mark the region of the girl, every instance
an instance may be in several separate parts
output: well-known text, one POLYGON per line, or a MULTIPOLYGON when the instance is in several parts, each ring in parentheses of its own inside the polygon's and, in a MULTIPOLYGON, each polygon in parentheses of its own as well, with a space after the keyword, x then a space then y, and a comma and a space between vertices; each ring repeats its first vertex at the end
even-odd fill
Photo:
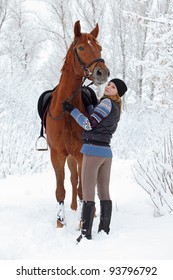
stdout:
POLYGON ((110 230, 110 225, 112 210, 112 203, 109 192, 109 188, 110 174, 113 154, 110 146, 110 142, 113 134, 116 130, 120 117, 122 103, 121 98, 127 90, 126 84, 121 79, 111 79, 105 88, 103 96, 95 108, 90 104, 89 99, 85 98, 85 105, 87 105, 88 111, 92 113, 87 117, 82 114, 78 109, 73 107, 70 103, 66 102, 63 103, 63 111, 68 111, 76 121, 84 130, 82 138, 83 144, 81 151, 83 154, 82 171, 81 175, 82 181, 83 198, 82 217, 82 224, 81 235, 77 238, 78 243, 84 237, 88 239, 92 239, 92 227, 95 209, 95 186, 97 185, 98 196, 100 200, 100 220, 98 232, 102 230, 108 234, 110 230))

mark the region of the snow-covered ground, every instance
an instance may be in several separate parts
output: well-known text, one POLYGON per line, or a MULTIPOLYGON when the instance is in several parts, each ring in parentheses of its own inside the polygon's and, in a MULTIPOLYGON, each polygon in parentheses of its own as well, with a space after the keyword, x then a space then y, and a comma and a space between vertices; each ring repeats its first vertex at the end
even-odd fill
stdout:
POLYGON ((145 191, 135 183, 132 177, 131 167, 132 161, 114 159, 112 168, 111 183, 111 194, 113 202, 113 213, 110 234, 97 233, 99 218, 99 202, 96 198, 97 216, 94 220, 93 231, 93 240, 83 240, 76 246, 76 239, 79 234, 78 228, 79 220, 78 221, 79 211, 75 212, 70 209, 71 187, 67 169, 66 180, 67 189, 66 202, 66 214, 67 226, 62 229, 56 229, 56 219, 55 179, 53 170, 45 173, 30 176, 18 177, 12 176, 0 181, 0 260, 66 260, 70 259, 77 260, 114 260, 132 260, 136 259, 141 260, 169 260, 173 259, 173 246, 172 239, 173 229, 172 214, 157 218, 153 216, 153 208, 150 200, 145 191))

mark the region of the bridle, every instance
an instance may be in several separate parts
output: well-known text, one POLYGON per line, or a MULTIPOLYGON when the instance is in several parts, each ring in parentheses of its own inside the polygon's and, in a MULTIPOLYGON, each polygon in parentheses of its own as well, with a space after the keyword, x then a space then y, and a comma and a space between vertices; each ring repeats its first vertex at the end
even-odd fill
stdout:
MULTIPOLYGON (((75 66, 75 56, 81 67, 84 72, 84 76, 83 77, 81 86, 78 88, 76 92, 71 95, 73 96, 71 96, 64 101, 70 102, 68 101, 70 101, 75 97, 81 92, 81 89, 86 79, 93 75, 95 67, 96 67, 99 62, 101 62, 105 63, 104 59, 100 58, 97 58, 93 60, 86 65, 82 60, 79 55, 76 49, 77 41, 75 42, 74 43, 73 49, 74 53, 74 70, 76 73, 75 66), (91 72, 89 68, 89 67, 94 64, 95 62, 96 64, 91 72)), ((53 119, 54 120, 58 120, 62 118, 64 114, 64 112, 63 112, 58 116, 56 117, 52 116, 48 108, 48 113, 49 117, 53 119)), ((92 81, 89 85, 93 84, 93 82, 92 81)))
POLYGON ((75 58, 76 56, 77 60, 79 63, 81 67, 84 72, 84 77, 85 79, 93 75, 94 70, 98 62, 102 62, 105 63, 104 59, 100 58, 97 58, 93 60, 86 65, 80 57, 76 49, 76 44, 77 46, 78 41, 76 41, 73 43, 74 59, 74 70, 76 73, 75 66, 75 58), (96 63, 96 64, 93 69, 92 72, 90 71, 89 67, 93 64, 95 63, 96 63))

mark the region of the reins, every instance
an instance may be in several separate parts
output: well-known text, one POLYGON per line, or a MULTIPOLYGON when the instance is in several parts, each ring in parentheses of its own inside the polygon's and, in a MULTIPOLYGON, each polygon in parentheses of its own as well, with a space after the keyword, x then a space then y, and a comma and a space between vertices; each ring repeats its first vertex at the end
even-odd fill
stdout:
MULTIPOLYGON (((81 89, 87 77, 84 77, 81 85, 75 93, 67 99, 65 101, 69 102, 70 101, 78 95, 81 91, 81 89)), ((62 111, 60 115, 56 117, 52 116, 48 107, 48 115, 51 119, 55 120, 59 120, 63 118, 64 117, 64 113, 66 113, 62 111)))
POLYGON ((72 93, 72 97, 71 95, 68 99, 64 100, 68 102, 70 101, 78 95, 81 91, 82 87, 84 83, 87 78, 86 76, 85 76, 82 81, 82 83, 80 87, 78 88, 77 93, 76 91, 73 95, 72 93))

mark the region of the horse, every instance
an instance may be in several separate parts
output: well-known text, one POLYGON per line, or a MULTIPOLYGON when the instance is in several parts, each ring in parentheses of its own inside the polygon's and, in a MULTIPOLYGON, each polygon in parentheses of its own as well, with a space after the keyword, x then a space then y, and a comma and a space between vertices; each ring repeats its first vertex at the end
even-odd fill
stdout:
POLYGON ((71 102, 72 105, 77 108, 84 114, 86 110, 81 97, 81 88, 85 80, 88 79, 97 86, 106 82, 109 76, 109 70, 105 64, 105 62, 101 57, 101 47, 97 40, 99 29, 98 23, 90 33, 82 33, 79 19, 74 25, 74 39, 67 52, 61 72, 60 80, 58 85, 53 91, 49 107, 46 118, 46 132, 48 144, 50 151, 50 156, 52 165, 55 172, 56 180, 56 189, 55 193, 58 206, 57 219, 57 227, 62 227, 66 224, 64 203, 66 191, 64 186, 65 174, 65 164, 67 159, 68 166, 71 172, 71 181, 73 189, 73 194, 72 198, 71 209, 76 210, 77 208, 77 195, 82 202, 81 168, 82 162, 82 155, 80 151, 82 144, 82 129, 67 112, 63 112, 62 107, 62 103, 65 101, 71 102))

